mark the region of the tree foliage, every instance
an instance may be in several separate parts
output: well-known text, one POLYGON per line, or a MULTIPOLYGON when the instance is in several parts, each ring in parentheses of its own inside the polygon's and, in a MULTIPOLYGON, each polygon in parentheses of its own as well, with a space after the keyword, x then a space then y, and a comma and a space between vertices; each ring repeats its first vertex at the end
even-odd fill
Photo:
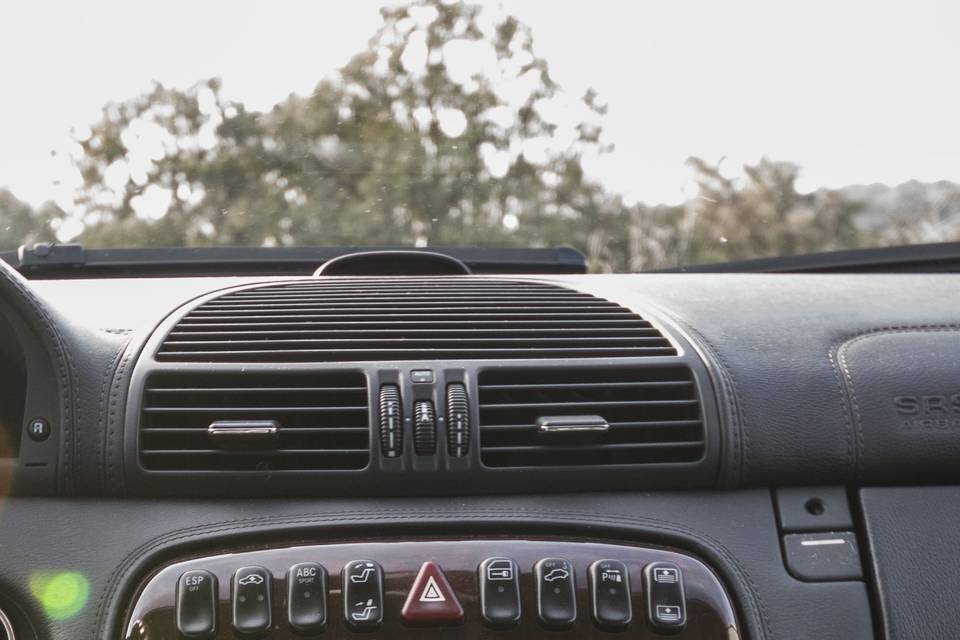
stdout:
POLYGON ((695 158, 691 160, 700 195, 683 206, 629 205, 585 174, 582 159, 608 150, 600 124, 605 110, 591 90, 575 103, 583 119, 571 129, 549 117, 551 106, 568 99, 551 76, 547 62, 536 55, 530 30, 511 16, 495 16, 471 4, 423 0, 383 10, 383 23, 366 48, 306 96, 292 95, 263 114, 223 97, 218 79, 205 80, 185 90, 159 86, 131 100, 107 105, 82 144, 77 167, 84 183, 69 214, 49 204, 36 212, 7 192, 0 192, 0 241, 6 246, 53 238, 53 229, 71 219, 83 229, 77 240, 91 246, 316 245, 409 245, 574 246, 586 252, 594 270, 635 270, 691 263, 864 246, 954 233, 960 194, 912 219, 897 218, 892 225, 863 223, 864 203, 839 191, 797 192, 797 166, 765 160, 745 169, 746 180, 728 178, 717 167, 695 158))

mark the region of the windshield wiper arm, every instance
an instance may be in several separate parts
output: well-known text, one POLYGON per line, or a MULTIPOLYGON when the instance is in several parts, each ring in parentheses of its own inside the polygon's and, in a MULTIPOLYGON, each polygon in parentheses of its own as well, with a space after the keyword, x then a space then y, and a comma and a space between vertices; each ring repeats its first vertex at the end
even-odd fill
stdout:
POLYGON ((580 252, 569 247, 545 248, 429 247, 421 249, 405 247, 367 247, 353 246, 331 247, 197 247, 121 249, 85 249, 82 245, 40 243, 31 247, 23 246, 17 251, 0 252, 0 258, 30 278, 197 276, 311 275, 319 266, 335 258, 360 251, 379 250, 423 251, 447 255, 465 263, 473 273, 487 274, 500 273, 560 274, 586 273, 586 257, 580 252))
POLYGON ((922 244, 814 253, 695 265, 649 271, 655 273, 929 273, 960 272, 960 241, 945 243, 922 244))

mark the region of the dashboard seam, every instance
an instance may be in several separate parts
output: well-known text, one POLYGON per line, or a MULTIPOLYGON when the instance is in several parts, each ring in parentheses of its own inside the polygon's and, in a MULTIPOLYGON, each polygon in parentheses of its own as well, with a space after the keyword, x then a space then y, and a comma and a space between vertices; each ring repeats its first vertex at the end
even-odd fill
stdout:
MULTIPOLYGON (((121 388, 125 388, 127 380, 124 375, 127 367, 138 350, 130 348, 131 340, 127 339, 121 351, 122 355, 114 375, 109 401, 109 410, 107 418, 107 433, 104 454, 106 470, 106 475, 105 479, 108 489, 112 489, 115 495, 122 495, 124 491, 124 474, 122 469, 118 469, 115 475, 114 470, 113 453, 115 445, 115 437, 117 422, 117 412, 120 401, 121 388)), ((121 417, 121 441, 123 432, 124 422, 121 417)))
POLYGON ((98 424, 102 426, 98 431, 97 460, 97 480, 102 490, 109 490, 109 485, 111 473, 111 466, 110 454, 113 431, 111 405, 108 399, 107 389, 111 387, 112 378, 118 373, 118 365, 125 354, 127 346, 130 340, 128 336, 119 347, 106 371, 102 382, 98 405, 98 424))
MULTIPOLYGON (((714 386, 723 387, 723 394, 729 407, 730 419, 733 424, 729 430, 732 442, 733 461, 729 466, 730 485, 736 487, 741 485, 741 479, 745 480, 749 472, 748 433, 744 411, 742 407, 743 401, 735 378, 726 360, 710 340, 671 310, 663 307, 649 300, 646 306, 654 308, 667 317, 688 335, 690 341, 699 341, 699 345, 713 360, 705 363, 708 373, 716 369, 720 377, 719 384, 714 386)), ((718 409, 721 427, 720 432, 724 433, 724 412, 718 409)))
POLYGON ((517 519, 519 514, 539 522, 544 518, 554 517, 576 523, 644 526, 668 533, 680 533, 691 537, 694 545, 701 544, 709 551, 722 558, 740 581, 739 588, 751 599, 749 614, 761 638, 769 637, 769 631, 766 607, 752 578, 728 549, 710 535, 682 524, 650 518, 640 518, 624 514, 601 514, 588 512, 541 510, 528 511, 484 509, 469 512, 443 513, 432 510, 401 509, 376 511, 345 511, 333 513, 296 514, 285 516, 266 516, 225 521, 169 532, 155 537, 129 552, 111 575, 98 600, 96 628, 98 637, 104 630, 104 619, 109 603, 121 580, 137 559, 141 559, 161 545, 217 533, 236 532, 259 525, 332 524, 354 522, 417 519, 419 524, 427 524, 432 520, 480 521, 484 520, 517 519))

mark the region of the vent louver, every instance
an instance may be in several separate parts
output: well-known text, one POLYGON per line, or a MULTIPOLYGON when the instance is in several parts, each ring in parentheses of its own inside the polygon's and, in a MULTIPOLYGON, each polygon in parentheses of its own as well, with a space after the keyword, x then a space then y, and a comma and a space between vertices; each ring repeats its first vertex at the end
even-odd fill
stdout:
POLYGON ((704 428, 695 381, 690 371, 682 367, 660 368, 627 369, 502 369, 481 371, 478 383, 481 457, 487 467, 519 467, 675 463, 692 463, 701 459, 705 452, 704 428), (604 428, 566 433, 544 433, 540 425, 547 416, 560 423, 564 417, 581 417, 604 428))
POLYGON ((361 372, 309 373, 210 373, 155 373, 147 380, 142 405, 139 454, 143 468, 151 470, 201 471, 343 470, 364 469, 369 459, 369 419, 366 377, 361 372), (210 428, 215 424, 228 434, 218 441, 210 428), (245 425, 262 426, 242 433, 245 425))
POLYGON ((167 336, 155 356, 161 362, 231 362, 260 363, 425 360, 623 357, 672 356, 678 354, 672 343, 647 321, 620 305, 579 291, 543 283, 457 277, 439 278, 396 278, 299 281, 234 291, 204 302, 184 315, 167 336))

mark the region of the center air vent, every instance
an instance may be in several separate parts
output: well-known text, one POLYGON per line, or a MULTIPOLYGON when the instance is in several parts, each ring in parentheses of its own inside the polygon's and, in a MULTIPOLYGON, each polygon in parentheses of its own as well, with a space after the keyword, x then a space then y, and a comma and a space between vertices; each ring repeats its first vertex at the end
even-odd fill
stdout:
POLYGON ((513 467, 677 463, 698 462, 705 454, 704 429, 696 384, 690 370, 679 367, 666 368, 596 369, 557 368, 553 369, 492 369, 481 372, 479 379, 480 442, 482 463, 489 467, 513 467))
POLYGON ((185 315, 165 338, 155 357, 160 362, 223 362, 262 363, 555 358, 601 358, 675 356, 678 351, 654 326, 628 309, 589 294, 544 283, 462 277, 439 278, 395 278, 297 281, 234 291, 206 301, 185 315))
POLYGON ((369 456, 369 424, 366 377, 360 372, 252 373, 239 371, 235 373, 156 373, 149 378, 145 387, 140 429, 140 459, 144 469, 187 471, 353 470, 366 468, 369 456))

